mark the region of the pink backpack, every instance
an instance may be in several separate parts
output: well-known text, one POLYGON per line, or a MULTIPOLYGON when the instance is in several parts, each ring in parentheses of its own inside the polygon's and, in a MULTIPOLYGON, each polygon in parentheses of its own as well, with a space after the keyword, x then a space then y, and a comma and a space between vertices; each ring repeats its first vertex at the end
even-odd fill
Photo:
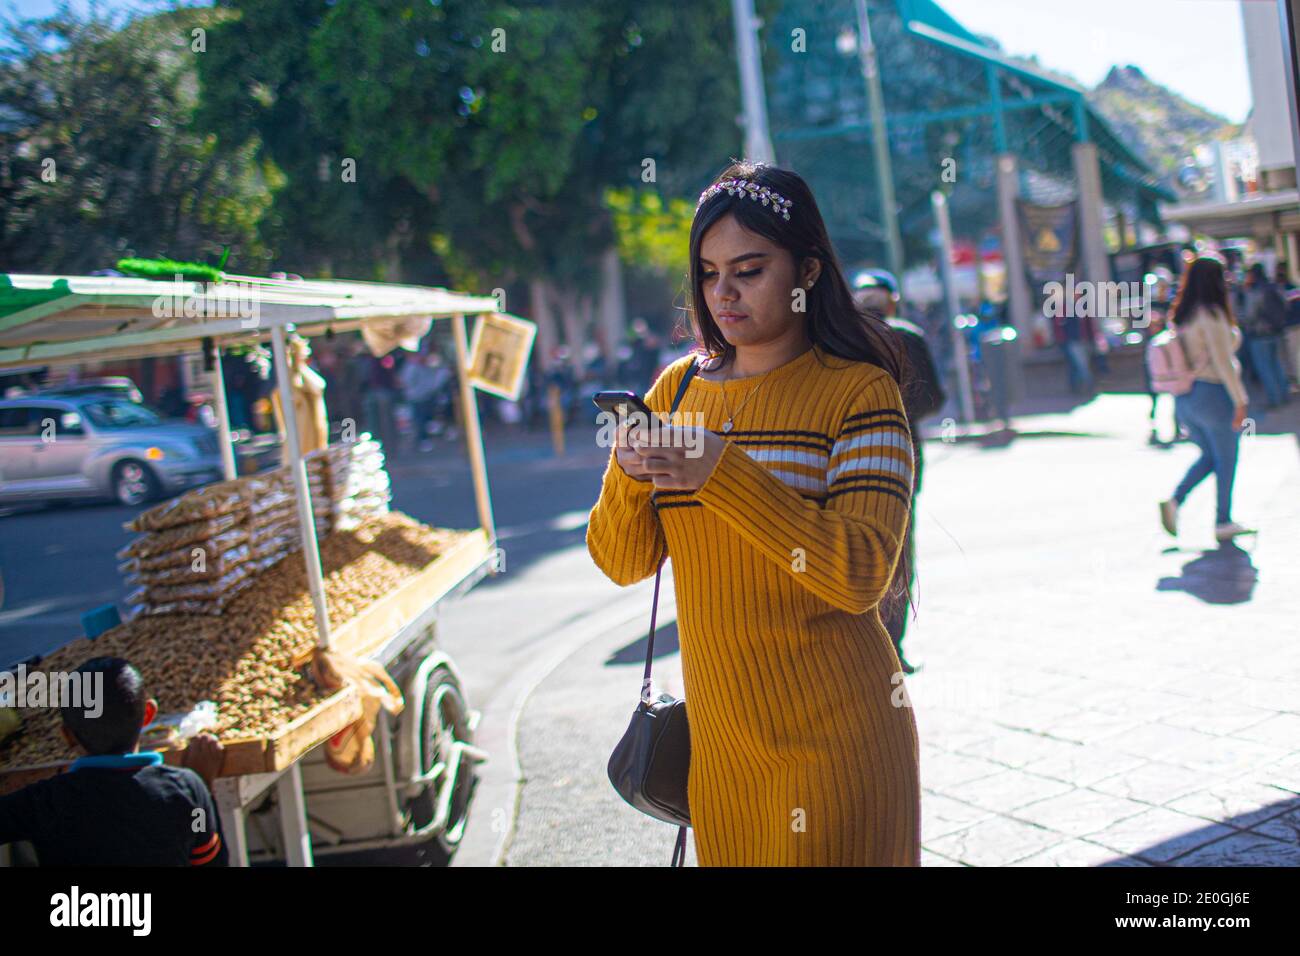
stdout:
POLYGON ((1153 392, 1176 395, 1184 395, 1191 391, 1195 381, 1196 371, 1190 367, 1184 350, 1173 329, 1167 329, 1154 336, 1148 343, 1145 357, 1153 392))

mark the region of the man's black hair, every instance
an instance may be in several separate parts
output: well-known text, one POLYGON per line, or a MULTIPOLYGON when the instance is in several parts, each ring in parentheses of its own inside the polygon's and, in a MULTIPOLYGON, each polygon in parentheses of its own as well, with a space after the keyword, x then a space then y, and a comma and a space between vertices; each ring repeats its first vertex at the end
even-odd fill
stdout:
POLYGON ((1267 281, 1268 278, 1264 267, 1261 262, 1254 262, 1249 269, 1249 274, 1254 277, 1258 281, 1267 281))
POLYGON ((92 756, 128 753, 136 748, 142 726, 147 699, 142 678, 138 670, 125 659, 113 657, 99 657, 84 662, 75 672, 81 680, 92 682, 100 697, 97 717, 86 716, 88 708, 84 699, 79 706, 62 706, 61 711, 63 724, 92 756))

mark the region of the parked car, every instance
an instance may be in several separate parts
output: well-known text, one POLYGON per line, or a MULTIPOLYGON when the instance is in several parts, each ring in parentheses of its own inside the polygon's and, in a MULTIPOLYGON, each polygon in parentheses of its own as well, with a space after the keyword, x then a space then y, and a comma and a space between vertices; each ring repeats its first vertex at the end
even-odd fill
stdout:
POLYGON ((143 396, 139 389, 130 378, 117 376, 85 379, 80 381, 56 386, 42 387, 29 394, 38 397, 52 396, 75 396, 99 394, 121 397, 138 404, 143 403, 143 396))
POLYGON ((39 501, 68 498, 111 498, 124 505, 136 505, 217 480, 223 476, 216 432, 200 425, 165 420, 148 407, 117 394, 96 391, 83 394, 52 392, 0 401, 0 501, 39 501))

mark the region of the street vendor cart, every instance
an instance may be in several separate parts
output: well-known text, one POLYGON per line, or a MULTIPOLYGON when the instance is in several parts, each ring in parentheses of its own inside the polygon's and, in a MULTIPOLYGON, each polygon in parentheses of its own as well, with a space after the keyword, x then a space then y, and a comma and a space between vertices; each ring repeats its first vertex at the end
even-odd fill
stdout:
MULTIPOLYGON (((228 275, 211 282, 105 277, 0 275, 0 372, 12 368, 200 353, 210 371, 225 483, 192 492, 183 505, 233 501, 213 523, 238 524, 269 495, 280 494, 297 536, 286 555, 241 568, 243 590, 218 612, 189 613, 185 601, 130 619, 92 639, 77 639, 30 665, 67 667, 109 652, 134 660, 163 711, 189 711, 202 695, 218 701, 225 757, 213 792, 233 864, 264 860, 311 866, 314 855, 418 844, 445 862, 461 841, 474 784, 474 767, 488 756, 472 744, 477 718, 455 664, 437 643, 440 604, 501 569, 474 390, 468 316, 521 328, 529 324, 498 313, 496 300, 433 288, 353 281, 284 280, 228 275), (313 459, 300 448, 300 397, 292 393, 294 342, 358 330, 376 354, 422 335, 436 320, 450 320, 458 363, 460 404, 480 526, 470 529, 431 528, 397 513, 356 519, 350 531, 332 523, 320 463, 347 461, 351 451, 330 446, 313 459), (284 435, 283 463, 274 474, 237 477, 220 358, 225 349, 271 342, 284 435), (334 669, 381 667, 402 698, 367 725, 365 686, 347 679, 320 686, 321 662, 334 669), (369 727, 373 758, 340 771, 330 749, 359 727, 369 727)), ((43 752, 34 726, 27 740, 0 742, 0 794, 66 769, 72 755, 43 752)), ((180 763, 184 740, 172 738, 155 746, 169 763, 180 763)), ((58 712, 43 716, 48 733, 58 712)))

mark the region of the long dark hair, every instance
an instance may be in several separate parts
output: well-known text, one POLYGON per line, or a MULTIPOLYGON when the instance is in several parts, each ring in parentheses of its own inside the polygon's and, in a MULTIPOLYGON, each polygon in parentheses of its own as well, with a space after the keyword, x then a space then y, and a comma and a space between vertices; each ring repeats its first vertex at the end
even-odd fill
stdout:
POLYGON ((1236 323, 1230 301, 1223 266, 1219 259, 1209 256, 1202 256, 1195 259, 1182 274, 1178 291, 1171 310, 1173 323, 1178 327, 1190 322, 1200 307, 1205 307, 1213 314, 1218 309, 1231 325, 1236 323))
MULTIPOLYGON (((807 295, 805 313, 809 337, 816 346, 837 357, 874 364, 890 374, 904 396, 911 385, 911 372, 900 338, 878 313, 858 308, 810 188, 798 173, 770 165, 735 160, 714 179, 713 184, 732 179, 744 179, 790 200, 788 220, 757 200, 719 190, 696 210, 690 233, 687 307, 684 315, 691 325, 686 336, 695 338, 698 350, 725 363, 733 360, 735 348, 726 341, 709 310, 702 289, 700 251, 703 235, 720 220, 732 214, 741 227, 785 249, 792 257, 797 276, 805 258, 816 258, 821 264, 819 275, 807 295)), ((905 542, 891 588, 882 603, 882 616, 907 594, 912 571, 905 542)), ((914 474, 919 464, 919 437, 911 426, 914 474)))

